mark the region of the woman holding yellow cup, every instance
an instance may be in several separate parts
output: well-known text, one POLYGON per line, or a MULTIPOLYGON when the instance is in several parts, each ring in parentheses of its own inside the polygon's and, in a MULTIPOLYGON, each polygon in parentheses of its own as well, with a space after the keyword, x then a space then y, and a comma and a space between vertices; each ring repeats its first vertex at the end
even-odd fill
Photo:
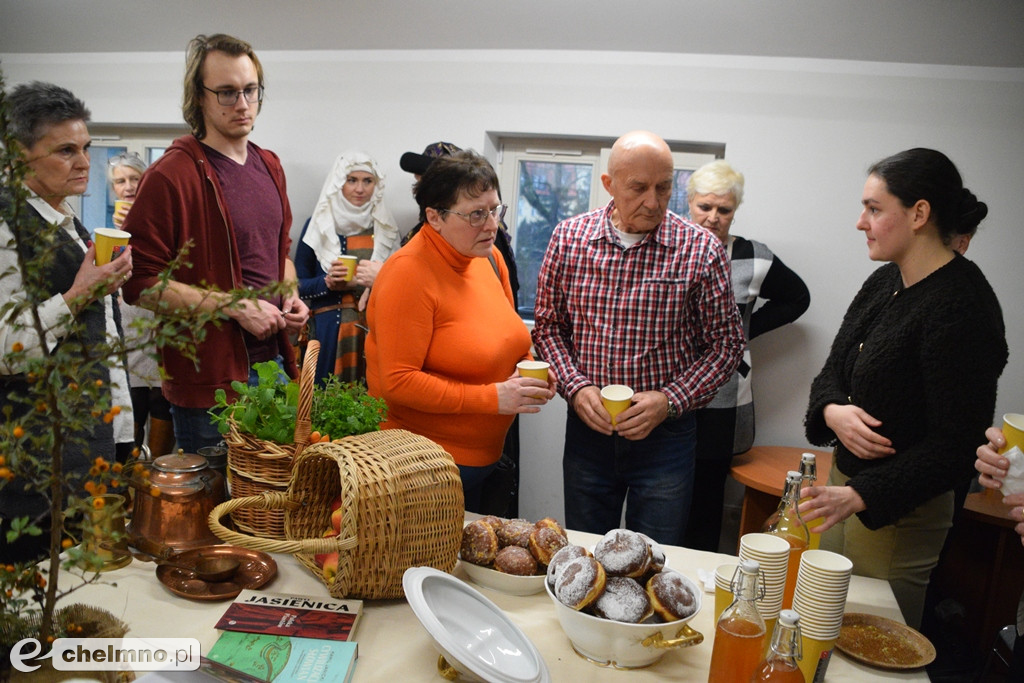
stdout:
POLYGON ((107 179, 116 198, 112 218, 113 226, 120 228, 135 198, 138 187, 147 165, 137 153, 129 153, 125 152, 114 156, 109 159, 107 169, 107 179))

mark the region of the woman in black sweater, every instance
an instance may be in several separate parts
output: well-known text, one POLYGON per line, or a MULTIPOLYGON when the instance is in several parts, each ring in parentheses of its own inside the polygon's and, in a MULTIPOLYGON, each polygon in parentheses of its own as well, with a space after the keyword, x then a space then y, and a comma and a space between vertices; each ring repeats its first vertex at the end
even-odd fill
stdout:
POLYGON ((956 235, 972 233, 988 211, 965 187, 953 163, 939 151, 917 148, 884 159, 870 168, 857 227, 866 234, 870 259, 889 262, 870 275, 848 309, 824 367, 813 383, 805 423, 809 442, 836 446, 828 484, 803 490, 811 499, 800 506, 806 520, 824 516, 822 547, 842 553, 854 561, 854 573, 888 579, 908 625, 920 625, 926 588, 953 517, 953 487, 973 474, 974 448, 992 421, 998 380, 1008 355, 1003 322, 997 298, 979 268, 949 247, 956 235))

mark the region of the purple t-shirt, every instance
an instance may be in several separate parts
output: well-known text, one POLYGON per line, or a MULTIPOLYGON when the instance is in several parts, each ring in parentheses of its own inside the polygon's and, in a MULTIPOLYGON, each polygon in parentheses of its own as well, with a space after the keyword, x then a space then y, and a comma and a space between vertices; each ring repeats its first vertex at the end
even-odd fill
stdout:
MULTIPOLYGON (((283 221, 282 203, 276 184, 258 152, 250 144, 246 161, 243 165, 204 144, 205 151, 222 188, 225 207, 233 225, 245 286, 258 289, 278 280, 279 266, 279 245, 283 221)), ((264 340, 259 340, 247 332, 243 332, 251 363, 270 360, 280 355, 276 335, 264 340)), ((280 308, 281 296, 263 297, 280 308)))

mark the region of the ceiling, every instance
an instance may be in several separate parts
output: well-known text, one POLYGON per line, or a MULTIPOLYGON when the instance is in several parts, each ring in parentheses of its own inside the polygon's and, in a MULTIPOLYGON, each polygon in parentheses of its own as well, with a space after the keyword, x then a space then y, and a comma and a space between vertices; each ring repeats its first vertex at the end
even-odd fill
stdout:
POLYGON ((227 32, 250 41, 258 50, 331 49, 551 49, 631 51, 837 59, 969 66, 1024 67, 1024 1, 1015 0, 633 0, 316 0, 0 0, 0 54, 135 51, 183 51, 188 39, 199 33, 227 32))

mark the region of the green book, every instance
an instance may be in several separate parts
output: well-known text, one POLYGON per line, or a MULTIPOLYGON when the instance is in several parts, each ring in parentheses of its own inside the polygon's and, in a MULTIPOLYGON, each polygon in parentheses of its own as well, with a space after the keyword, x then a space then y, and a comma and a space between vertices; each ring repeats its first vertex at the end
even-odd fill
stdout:
POLYGON ((225 631, 206 655, 210 660, 220 665, 264 681, 280 683, 302 682, 311 683, 348 683, 353 675, 358 654, 357 644, 353 642, 225 631))

